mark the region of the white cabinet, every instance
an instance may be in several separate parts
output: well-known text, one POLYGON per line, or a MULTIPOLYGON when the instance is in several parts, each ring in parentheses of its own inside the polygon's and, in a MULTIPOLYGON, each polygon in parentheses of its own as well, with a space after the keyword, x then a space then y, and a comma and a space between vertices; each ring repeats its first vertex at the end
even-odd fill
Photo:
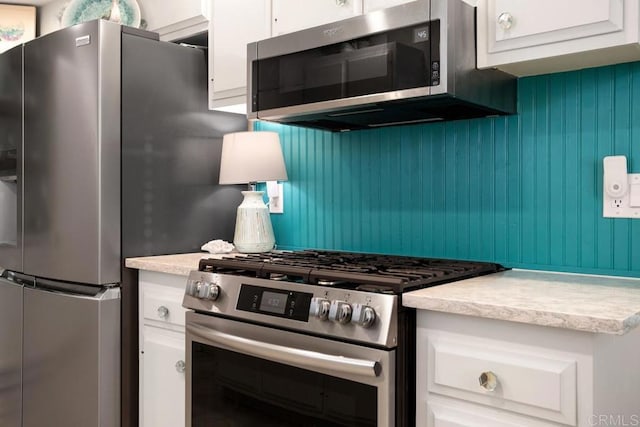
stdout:
MULTIPOLYGON (((515 427, 558 427, 557 423, 550 423, 502 411, 498 412, 491 409, 434 395, 428 400, 426 425, 441 427, 515 427)), ((425 424, 418 424, 419 427, 425 424)))
POLYGON ((147 23, 147 30, 159 33, 161 40, 171 41, 180 39, 202 33, 207 31, 209 19, 209 0, 183 0, 179 1, 171 0, 138 0, 141 10, 141 16, 147 23))
POLYGON ((409 3, 417 0, 363 0, 363 12, 366 13, 376 10, 382 9, 402 4, 409 3))
POLYGON ((640 59, 639 34, 639 8, 637 0, 572 0, 560 1, 552 0, 524 1, 502 0, 478 0, 478 68, 496 67, 517 75, 529 75, 595 66, 640 59))
POLYGON ((211 109, 246 103, 247 65, 247 43, 270 37, 271 31, 271 0, 210 0, 212 17, 209 29, 209 105, 211 109))
MULTIPOLYGON (((403 4, 410 3, 417 0, 363 0, 363 13, 367 13, 373 11, 403 4)), ((475 7, 477 4, 477 0, 462 0, 465 2, 475 7)))
POLYGON ((491 426, 593 426, 594 416, 614 414, 624 420, 633 420, 640 405, 640 372, 636 354, 640 344, 640 327, 622 336, 591 333, 428 311, 418 311, 417 344, 417 426, 424 427, 447 426, 452 427, 491 426))
POLYGON ((337 21, 362 14, 362 0, 315 0, 311 1, 289 0, 272 0, 272 35, 275 36, 307 28, 337 21))
POLYGON ((141 270, 139 274, 139 296, 140 330, 139 334, 140 390, 140 427, 177 427, 184 426, 185 420, 185 311, 181 306, 187 277, 141 270))
POLYGON ((143 381, 144 397, 141 401, 140 411, 144 426, 163 427, 173 427, 184 426, 185 420, 185 338, 184 334, 150 326, 144 326, 144 352, 141 356, 142 366, 140 373, 143 381))

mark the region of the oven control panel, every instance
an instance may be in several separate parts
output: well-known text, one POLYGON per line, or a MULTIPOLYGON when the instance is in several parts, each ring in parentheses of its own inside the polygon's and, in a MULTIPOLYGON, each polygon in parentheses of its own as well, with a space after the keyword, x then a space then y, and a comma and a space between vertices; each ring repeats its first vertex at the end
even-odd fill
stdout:
POLYGON ((309 313, 309 309, 313 294, 305 292, 289 291, 250 285, 246 284, 242 284, 238 298, 236 309, 249 312, 260 313, 266 315, 280 317, 302 321, 308 321, 309 313))
POLYGON ((383 294, 283 281, 196 271, 192 271, 187 281, 183 303, 183 307, 214 315, 219 315, 323 335, 387 346, 395 346, 397 335, 397 314, 398 296, 389 294, 383 294))

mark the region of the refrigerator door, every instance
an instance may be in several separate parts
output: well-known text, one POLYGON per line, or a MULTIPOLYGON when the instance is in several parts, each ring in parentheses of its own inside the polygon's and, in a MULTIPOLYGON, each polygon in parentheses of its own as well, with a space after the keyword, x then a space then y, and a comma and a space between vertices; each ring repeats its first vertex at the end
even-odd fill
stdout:
POLYGON ((105 427, 116 427, 120 425, 120 342, 119 338, 120 316, 120 293, 118 288, 99 288, 48 281, 38 280, 37 288, 24 287, 24 298, 23 427, 62 426, 105 427))
POLYGON ((4 278, 0 277, 0 426, 7 427, 21 427, 22 392, 22 329, 23 285, 15 283, 4 278))
POLYGON ((22 53, 22 46, 18 46, 5 52, 0 55, 0 267, 21 272, 23 271, 22 256, 22 151, 23 146, 22 133, 23 118, 22 53))
POLYGON ((25 125, 24 140, 24 271, 31 275, 89 284, 120 283, 120 26, 106 21, 92 21, 55 32, 27 43, 24 48, 25 125))

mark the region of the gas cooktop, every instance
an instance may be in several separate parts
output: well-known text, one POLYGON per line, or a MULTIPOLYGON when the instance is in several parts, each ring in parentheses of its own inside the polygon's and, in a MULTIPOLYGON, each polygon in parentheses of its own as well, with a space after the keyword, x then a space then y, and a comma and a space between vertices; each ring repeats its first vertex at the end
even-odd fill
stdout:
POLYGON ((305 250, 303 251, 274 251, 268 253, 200 260, 199 271, 222 274, 251 277, 273 280, 331 287, 377 293, 400 294, 407 291, 505 270, 502 266, 494 263, 387 255, 317 250, 305 250))

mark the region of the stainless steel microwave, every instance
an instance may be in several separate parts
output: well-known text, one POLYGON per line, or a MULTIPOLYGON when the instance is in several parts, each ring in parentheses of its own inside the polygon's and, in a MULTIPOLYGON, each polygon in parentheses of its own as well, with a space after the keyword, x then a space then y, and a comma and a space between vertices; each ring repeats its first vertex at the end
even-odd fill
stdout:
POLYGON ((461 0, 419 0, 340 21, 248 44, 248 115, 250 119, 259 119, 337 131, 372 128, 383 126, 509 114, 516 113, 516 77, 494 69, 480 70, 476 69, 475 8, 461 0))

